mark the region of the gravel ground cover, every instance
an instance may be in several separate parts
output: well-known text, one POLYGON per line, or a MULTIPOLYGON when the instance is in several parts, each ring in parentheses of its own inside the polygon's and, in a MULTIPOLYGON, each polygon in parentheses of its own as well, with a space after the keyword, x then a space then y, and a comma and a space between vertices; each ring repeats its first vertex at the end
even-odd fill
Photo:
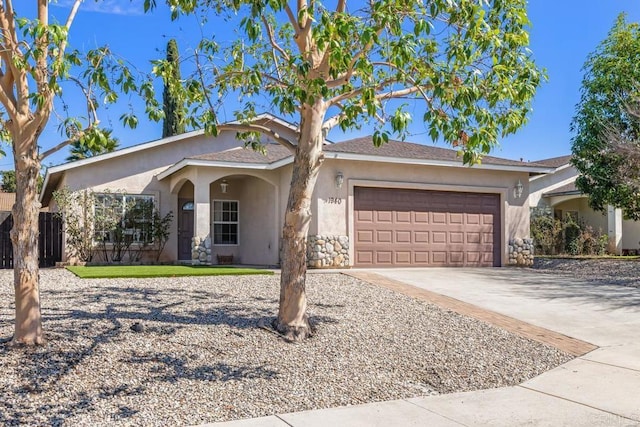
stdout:
POLYGON ((578 258, 538 258, 535 259, 533 268, 546 273, 559 274, 568 274, 575 278, 597 282, 604 285, 609 284, 640 288, 640 260, 636 259, 628 259, 602 258, 598 259, 578 258))
MULTIPOLYGON (((308 275, 309 311, 318 329, 313 338, 298 344, 287 343, 257 325, 272 318, 277 307, 279 276, 267 276, 81 280, 64 270, 42 270, 41 287, 47 345, 34 349, 11 349, 0 343, 0 425, 187 425, 386 400, 518 384, 571 359, 569 355, 486 324, 339 274, 308 275)), ((13 289, 10 270, 0 272, 0 339, 12 335, 13 289)))

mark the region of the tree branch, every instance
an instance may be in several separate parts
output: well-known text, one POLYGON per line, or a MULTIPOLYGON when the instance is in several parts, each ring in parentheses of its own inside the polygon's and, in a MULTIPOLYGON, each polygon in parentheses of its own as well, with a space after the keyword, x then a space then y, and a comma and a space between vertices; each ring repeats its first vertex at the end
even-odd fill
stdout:
POLYGON ((279 45, 275 39, 275 35, 274 34, 273 29, 266 19, 263 14, 261 18, 267 32, 271 46, 278 52, 280 53, 285 61, 289 61, 289 56, 285 50, 279 45))
POLYGON ((293 153, 295 153, 296 145, 278 133, 271 129, 267 127, 255 124, 249 123, 227 123, 216 126, 218 130, 229 130, 241 132, 258 132, 274 139, 274 140, 288 149, 293 153))
POLYGON ((301 30, 300 26, 293 12, 289 6, 287 2, 285 5, 285 11, 289 19, 289 20, 293 27, 295 32, 295 36, 296 38, 299 34, 301 30))

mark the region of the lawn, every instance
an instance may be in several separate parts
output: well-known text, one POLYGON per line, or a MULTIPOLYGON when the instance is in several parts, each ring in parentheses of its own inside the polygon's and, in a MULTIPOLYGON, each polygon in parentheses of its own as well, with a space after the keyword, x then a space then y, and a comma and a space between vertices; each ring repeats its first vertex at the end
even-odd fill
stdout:
POLYGON ((129 265, 125 266, 70 266, 66 268, 80 278, 141 278, 164 277, 205 276, 234 275, 272 275, 273 271, 262 269, 230 267, 206 266, 164 265, 129 265))

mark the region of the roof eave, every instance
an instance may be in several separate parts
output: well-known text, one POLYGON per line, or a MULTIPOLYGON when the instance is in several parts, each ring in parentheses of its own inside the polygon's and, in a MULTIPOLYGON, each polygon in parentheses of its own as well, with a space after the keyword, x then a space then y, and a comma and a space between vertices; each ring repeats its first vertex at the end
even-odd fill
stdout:
MULTIPOLYGON (((468 168, 471 166, 465 165, 461 162, 446 160, 440 160, 413 158, 391 157, 363 154, 339 152, 325 152, 325 158, 330 159, 348 160, 403 164, 430 166, 451 167, 468 168)), ((553 168, 538 166, 532 166, 527 164, 519 165, 501 165, 481 163, 471 167, 478 169, 538 173, 549 173, 553 171, 553 168)))
POLYGON ((256 163, 234 162, 214 161, 210 160, 188 159, 184 159, 178 162, 156 175, 157 179, 160 181, 170 176, 184 168, 190 166, 230 168, 258 170, 274 170, 293 162, 293 157, 291 156, 269 163, 256 163))

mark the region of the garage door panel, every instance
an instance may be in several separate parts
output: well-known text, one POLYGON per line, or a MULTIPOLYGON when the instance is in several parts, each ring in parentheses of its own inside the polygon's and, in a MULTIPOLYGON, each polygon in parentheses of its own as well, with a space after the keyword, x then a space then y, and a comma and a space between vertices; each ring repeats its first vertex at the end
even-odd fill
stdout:
POLYGON ((356 232, 356 236, 357 242, 362 243, 373 243, 373 239, 374 231, 372 230, 359 230, 356 232))
POLYGON ((374 253, 371 249, 370 251, 359 250, 357 251, 356 252, 356 262, 357 264, 368 265, 372 265, 373 263, 374 257, 374 253))
POLYGON ((483 258, 481 253, 477 251, 467 251, 467 263, 472 264, 477 264, 481 263, 483 258))
POLYGON ((410 230, 401 230, 395 232, 395 237, 394 242, 400 244, 412 244, 411 237, 412 234, 410 230))
POLYGON ((431 233, 432 241, 432 243, 437 244, 446 244, 447 240, 447 233, 444 231, 435 231, 431 233))
POLYGON ((355 187, 354 197, 355 240, 354 245, 356 266, 461 266, 465 265, 480 266, 500 265, 500 199, 498 194, 486 194, 355 187))
POLYGON ((393 252, 391 251, 376 251, 375 256, 376 254, 376 260, 377 264, 387 265, 391 265, 392 264, 392 260, 393 252))
POLYGON ((413 234, 414 238, 414 242, 417 244, 425 244, 429 243, 429 232, 427 231, 414 231, 413 234))
POLYGON ((410 250, 406 250, 408 251, 396 251, 395 254, 395 264, 398 265, 411 265, 412 263, 412 255, 410 250))
POLYGON ((464 234, 461 232, 450 232, 449 235, 449 243, 455 244, 459 244, 464 243, 464 234))
POLYGON ((432 224, 446 224, 447 222, 447 214, 442 212, 434 212, 432 215, 432 224))
POLYGON ((376 238, 375 242, 377 243, 384 244, 389 244, 393 242, 392 235, 393 237, 393 231, 391 230, 377 230, 376 233, 376 238))
POLYGON ((466 243, 473 244, 477 244, 481 243, 481 234, 478 232, 467 232, 466 235, 466 243))
POLYGON ((472 214, 468 213, 467 215, 466 213, 466 224, 471 225, 480 225, 480 215, 478 214, 472 214))
POLYGON ((414 264, 423 265, 428 265, 429 263, 429 259, 430 253, 426 251, 421 251, 417 250, 413 252, 413 260, 414 264))
POLYGON ((358 222, 369 222, 369 223, 373 222, 373 211, 356 211, 355 215, 358 222))
POLYGON ((464 264, 464 252, 460 251, 450 251, 448 252, 449 256, 449 264, 464 264))
POLYGON ((414 221, 412 222, 419 224, 428 224, 429 222, 429 213, 427 212, 414 212, 414 221))
POLYGON ((375 217, 377 222, 380 223, 391 223, 393 220, 393 213, 390 211, 377 211, 375 217))
POLYGON ((400 224, 404 223, 407 224, 411 224, 412 220, 410 211, 402 211, 398 212, 395 212, 395 222, 396 224, 400 224))
POLYGON ((447 252, 443 251, 432 251, 431 254, 432 254, 431 261, 432 259, 432 264, 441 265, 445 265, 447 261, 447 252))

